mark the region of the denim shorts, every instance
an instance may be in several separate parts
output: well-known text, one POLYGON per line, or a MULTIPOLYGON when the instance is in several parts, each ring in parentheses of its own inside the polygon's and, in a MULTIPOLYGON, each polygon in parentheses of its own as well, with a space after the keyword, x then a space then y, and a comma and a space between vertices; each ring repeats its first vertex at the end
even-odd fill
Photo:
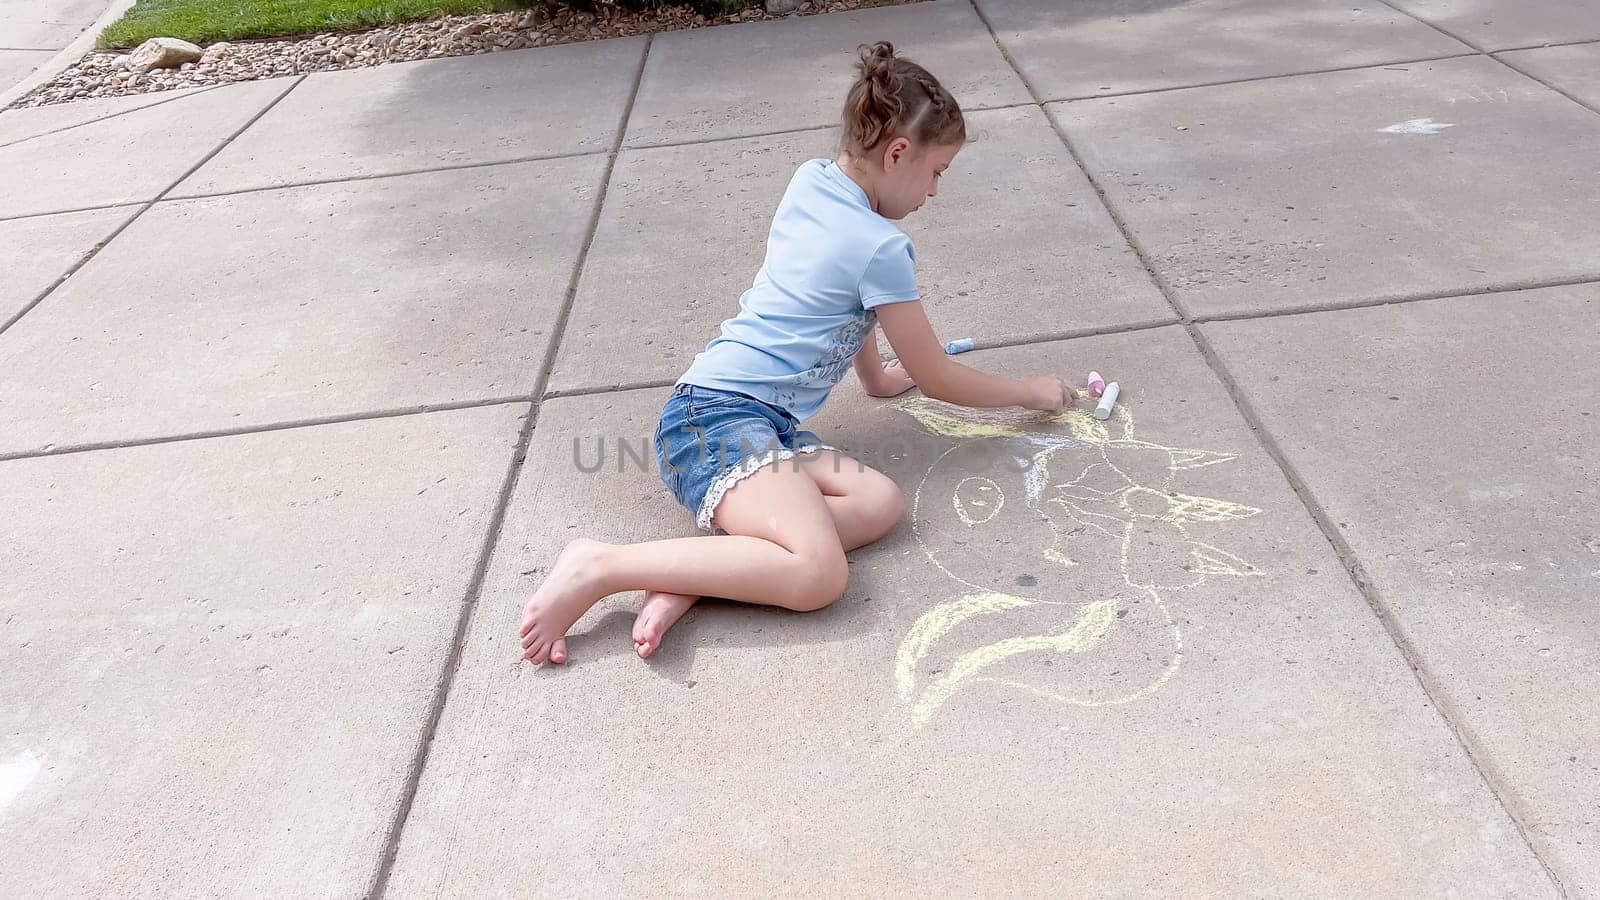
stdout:
POLYGON ((721 497, 738 482, 766 466, 774 466, 799 454, 835 449, 811 432, 798 429, 798 421, 788 412, 747 395, 680 383, 664 406, 654 440, 659 475, 677 500, 695 515, 699 528, 714 531, 712 520, 721 497))

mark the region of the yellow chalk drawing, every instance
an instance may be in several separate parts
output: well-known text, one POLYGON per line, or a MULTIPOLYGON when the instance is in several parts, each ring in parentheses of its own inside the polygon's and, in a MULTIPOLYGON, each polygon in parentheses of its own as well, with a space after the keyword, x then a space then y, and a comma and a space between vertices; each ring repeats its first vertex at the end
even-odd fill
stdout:
POLYGON ((973 617, 1033 603, 1029 599, 994 593, 987 593, 967 596, 942 603, 920 617, 901 644, 897 659, 896 676, 902 699, 909 699, 915 684, 915 667, 931 646, 956 626, 973 617))
POLYGON ((952 504, 958 517, 964 524, 971 526, 983 524, 997 516, 1005 503, 1004 493, 993 480, 980 476, 973 476, 965 479, 958 485, 952 498, 952 504))
POLYGON ((1220 526, 1258 514, 1262 510, 1234 502, 1177 492, 1171 483, 1179 472, 1233 461, 1234 454, 1168 446, 1137 438, 1128 404, 1119 405, 1111 422, 1101 422, 1080 408, 1049 416, 1014 411, 966 410, 922 397, 896 403, 930 433, 954 440, 924 474, 912 497, 912 531, 922 551, 939 570, 970 591, 935 605, 917 619, 899 645, 893 674, 911 726, 926 726, 954 694, 973 684, 1003 685, 1058 702, 1093 707, 1130 703, 1161 689, 1182 665, 1184 641, 1166 599, 1171 592, 1195 588, 1213 576, 1258 576, 1254 565, 1190 534, 1194 527, 1220 526), (998 442, 1019 464, 1012 471, 1022 486, 1023 503, 1009 518, 997 521, 1008 502, 1002 485, 989 477, 967 476, 949 487, 956 452, 972 441, 998 442), (1122 655, 1104 664, 1120 667, 1090 684, 1046 685, 997 672, 1005 662, 1038 654, 1042 666, 1065 657, 1085 660, 1115 644, 1122 655), (1040 588, 1031 597, 1000 589, 1001 567, 1014 567, 1020 557, 1011 540, 1025 540, 1029 528, 1043 529, 1044 545, 1019 555, 1051 563, 1045 570, 1073 583, 1066 596, 1049 596, 1052 586, 1023 575, 1015 583, 1040 588), (1160 659, 1158 670, 1132 684, 1115 659, 1160 659), (930 540, 929 525, 953 511, 957 530, 938 543, 930 540), (1050 471, 1070 466, 1078 470, 1070 480, 1056 481, 1050 471), (965 534, 984 536, 991 544, 969 548, 965 534), (949 492, 948 506, 932 501, 935 493, 949 492), (1101 597, 1074 598, 1084 590, 1099 590, 1101 597), (1134 625, 1124 618, 1137 609, 1141 614, 1134 625), (1027 631, 994 638, 1015 628, 1027 631))

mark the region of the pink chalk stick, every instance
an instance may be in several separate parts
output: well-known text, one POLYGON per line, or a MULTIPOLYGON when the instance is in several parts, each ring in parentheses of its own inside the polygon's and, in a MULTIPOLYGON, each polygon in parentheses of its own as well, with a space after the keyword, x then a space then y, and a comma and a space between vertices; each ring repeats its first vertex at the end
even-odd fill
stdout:
POLYGON ((1088 374, 1087 385, 1087 390, 1090 397, 1097 398, 1101 397, 1106 387, 1106 383, 1102 376, 1096 371, 1092 371, 1088 374))

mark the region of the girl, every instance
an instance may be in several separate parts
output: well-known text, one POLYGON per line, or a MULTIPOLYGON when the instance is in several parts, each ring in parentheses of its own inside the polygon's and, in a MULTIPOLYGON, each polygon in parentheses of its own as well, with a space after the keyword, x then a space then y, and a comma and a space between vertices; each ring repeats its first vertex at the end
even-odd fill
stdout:
POLYGON ((903 495, 888 477, 840 454, 798 424, 818 410, 851 363, 869 395, 890 398, 918 386, 926 396, 969 408, 1015 406, 1056 413, 1077 398, 1076 392, 1054 375, 1015 380, 981 372, 948 359, 919 302, 911 242, 894 224, 937 194, 938 180, 967 140, 964 119, 957 102, 931 74, 882 42, 860 49, 859 76, 845 99, 843 150, 836 161, 809 160, 794 175, 771 225, 766 259, 739 310, 684 374, 664 408, 654 441, 662 479, 705 530, 724 533, 622 546, 581 539, 568 544, 523 612, 520 631, 526 660, 566 662, 565 634, 578 618, 603 596, 637 589, 648 593, 632 633, 637 654, 646 658, 659 648, 663 634, 702 595, 805 611, 825 608, 843 593, 847 576, 846 553, 884 537, 905 511, 903 495), (880 324, 901 365, 882 364, 874 326, 880 324))

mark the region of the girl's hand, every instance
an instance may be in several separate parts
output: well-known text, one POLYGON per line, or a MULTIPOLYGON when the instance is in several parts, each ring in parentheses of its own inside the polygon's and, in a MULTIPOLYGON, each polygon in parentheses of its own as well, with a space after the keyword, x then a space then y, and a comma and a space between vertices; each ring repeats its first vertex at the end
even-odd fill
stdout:
POLYGON ((1078 393, 1057 376, 1038 376, 1022 381, 1026 395, 1020 405, 1031 410, 1055 413, 1076 402, 1078 398, 1078 393))
POLYGON ((883 365, 880 376, 864 386, 866 393, 871 396, 879 398, 889 398, 898 396, 916 387, 916 383, 897 360, 883 365))
MULTIPOLYGON (((935 334, 920 301, 886 303, 876 308, 877 319, 909 377, 893 390, 909 389, 913 381, 926 397, 958 406, 981 408, 1023 407, 1057 413, 1077 398, 1077 393, 1056 376, 1046 376, 1022 380, 981 371, 952 360, 935 334)), ((866 340, 856 359, 857 371, 865 388, 877 388, 879 379, 887 375, 877 355, 876 339, 866 340)))

